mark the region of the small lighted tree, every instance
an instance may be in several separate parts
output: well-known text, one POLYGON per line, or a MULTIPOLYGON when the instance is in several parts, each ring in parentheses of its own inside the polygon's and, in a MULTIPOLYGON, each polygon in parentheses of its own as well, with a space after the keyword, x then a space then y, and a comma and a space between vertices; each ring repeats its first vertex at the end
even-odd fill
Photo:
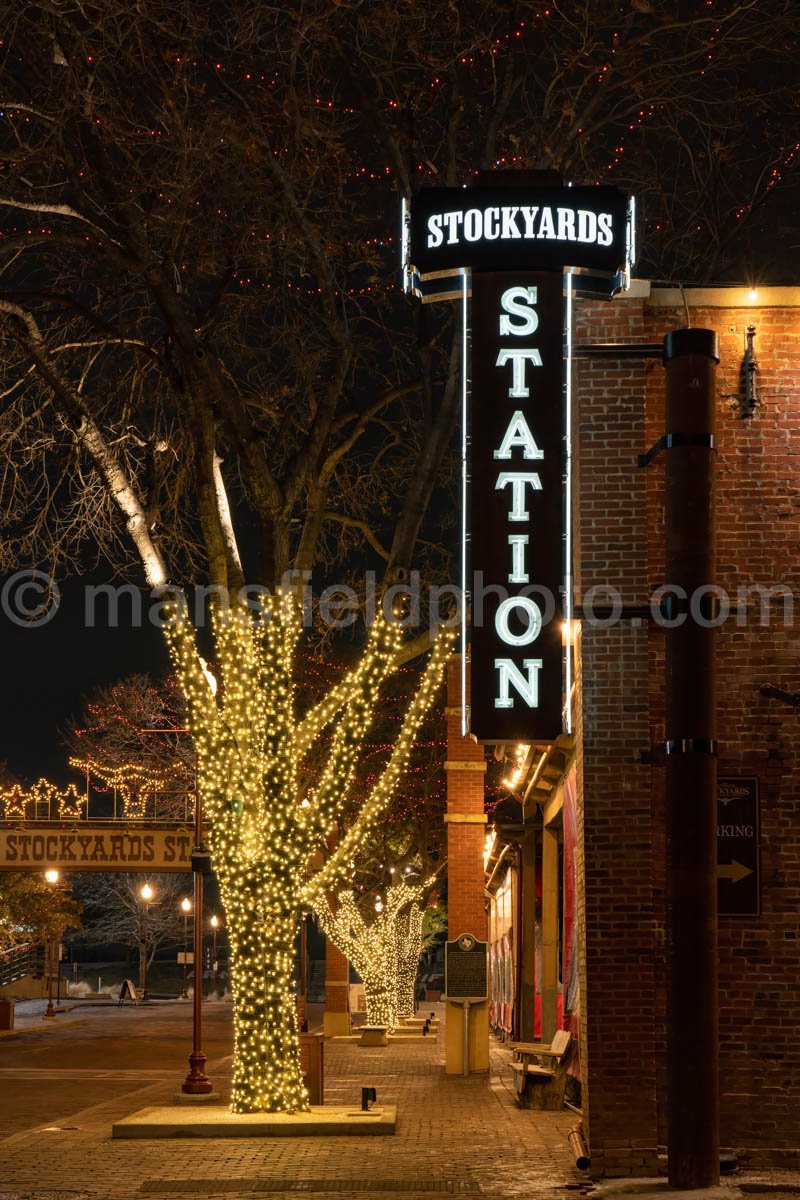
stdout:
MULTIPOLYGON (((443 865, 445 800, 443 762, 445 744, 442 707, 438 704, 428 715, 400 783, 376 830, 351 861, 350 888, 336 896, 317 893, 313 904, 321 926, 333 943, 354 964, 364 980, 368 1019, 372 1023, 392 1026, 414 1012, 415 988, 420 952, 429 946, 434 928, 431 905, 443 865)), ((368 795, 381 775, 381 768, 394 743, 401 718, 390 708, 381 714, 372 731, 373 740, 361 756, 354 795, 368 795)), ((406 689, 418 672, 411 667, 407 672, 406 689)))
POLYGON ((340 892, 337 897, 317 898, 315 910, 321 925, 332 942, 353 964, 363 980, 368 1024, 394 1029, 403 1018, 413 1015, 415 986, 419 956, 424 946, 423 928, 425 911, 424 896, 430 891, 433 879, 422 882, 394 881, 383 896, 370 894, 359 896, 351 891, 340 892))
POLYGON ((397 661, 401 636, 397 626, 380 615, 371 628, 357 666, 320 703, 300 718, 293 702, 294 657, 301 631, 300 611, 291 593, 279 592, 265 599, 258 620, 241 607, 215 613, 215 659, 219 674, 219 693, 214 695, 197 650, 193 627, 177 613, 166 631, 175 669, 187 700, 187 720, 197 748, 199 789, 209 824, 209 840, 229 934, 235 1041, 232 1105, 233 1111, 295 1111, 309 1108, 299 1064, 296 1010, 292 975, 294 943, 300 917, 315 896, 323 895, 349 874, 349 863, 369 837, 394 793, 420 724, 434 697, 451 643, 449 632, 439 635, 383 770, 353 816, 349 792, 360 750, 383 685, 397 661), (298 767, 328 726, 326 758, 312 789, 298 789, 298 767), (309 877, 309 860, 347 810, 352 822, 323 866, 309 877))
POLYGON ((69 890, 46 882, 43 875, 25 872, 5 872, 0 875, 0 953, 26 942, 60 938, 66 926, 80 927, 81 906, 72 896, 69 890))
POLYGON ((437 903, 425 903, 424 896, 411 904, 402 918, 398 941, 399 950, 398 961, 398 1014, 401 1020, 405 1017, 413 1015, 415 1010, 416 986, 420 963, 420 955, 434 947, 439 937, 447 927, 446 909, 437 903))
POLYGON ((416 983, 420 954, 424 947, 423 932, 425 909, 418 895, 398 918, 397 927, 397 953, 396 976, 397 1013, 400 1020, 413 1016, 415 1011, 416 983))

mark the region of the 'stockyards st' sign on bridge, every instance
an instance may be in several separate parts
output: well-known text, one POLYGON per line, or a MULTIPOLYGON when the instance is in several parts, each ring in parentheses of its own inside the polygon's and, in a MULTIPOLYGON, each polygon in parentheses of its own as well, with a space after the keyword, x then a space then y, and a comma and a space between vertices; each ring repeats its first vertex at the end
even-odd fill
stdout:
POLYGON ((486 743, 551 741, 564 731, 570 732, 571 648, 570 630, 572 597, 571 493, 571 337, 573 296, 610 297, 628 284, 635 251, 633 200, 614 187, 563 187, 550 176, 509 172, 483 175, 477 187, 425 189, 415 196, 403 219, 403 265, 405 286, 424 301, 462 298, 464 343, 463 524, 462 567, 465 614, 470 613, 469 640, 465 623, 462 651, 471 644, 471 703, 467 711, 465 657, 462 652, 463 731, 486 743), (471 333, 471 374, 467 366, 466 347, 471 333))
POLYGON ((66 872, 102 871, 111 872, 192 872, 193 832, 184 826, 135 826, 120 828, 119 823, 93 824, 76 821, 62 826, 26 824, 22 827, 3 825, 0 829, 0 871, 36 871, 53 868, 66 872))

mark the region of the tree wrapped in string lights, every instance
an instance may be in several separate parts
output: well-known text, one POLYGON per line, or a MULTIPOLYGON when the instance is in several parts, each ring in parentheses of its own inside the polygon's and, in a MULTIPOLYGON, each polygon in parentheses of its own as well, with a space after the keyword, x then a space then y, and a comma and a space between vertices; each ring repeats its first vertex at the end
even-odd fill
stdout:
POLYGON ((435 695, 452 639, 446 631, 438 637, 383 770, 334 852, 308 880, 309 860, 351 801, 347 791, 382 688, 397 660, 402 635, 395 624, 380 616, 371 627, 363 653, 348 675, 315 707, 299 718, 293 703, 293 659, 301 632, 301 613, 292 593, 281 592, 265 599, 257 620, 245 609, 217 610, 214 621, 216 660, 220 677, 219 702, 213 695, 196 646, 194 629, 177 609, 166 631, 174 665, 187 699, 187 716, 198 754, 198 780, 209 825, 210 843, 230 940, 235 1045, 232 1105, 234 1111, 295 1111, 309 1108, 299 1066, 296 1009, 292 976, 294 943, 300 917, 313 896, 331 889, 347 874, 352 857, 367 840, 393 795, 421 723, 435 695), (332 729, 325 763, 313 789, 301 796, 297 783, 299 765, 329 725, 332 729))
MULTIPOLYGON (((443 927, 433 916, 443 912, 434 902, 444 864, 445 842, 445 794, 443 764, 445 744, 444 719, 441 700, 427 715, 408 760, 406 769, 380 822, 369 839, 350 860, 350 888, 337 895, 314 889, 314 911, 327 937, 353 963, 364 981, 368 1021, 391 1026, 414 1013, 415 987, 421 951, 430 947, 443 927)), ((402 723, 402 713, 391 706, 379 713, 359 760, 352 793, 355 799, 368 796, 378 781, 402 723)), ((400 685, 401 694, 412 694, 420 679, 417 668, 405 668, 406 682, 400 685)))
POLYGON ((400 880, 387 889, 384 897, 358 897, 351 891, 340 892, 336 898, 318 899, 314 909, 326 934, 353 964, 363 980, 368 1024, 394 1029, 402 1018, 414 1014, 414 989, 419 955, 423 947, 423 927, 424 909, 420 900, 433 881, 410 883, 400 880))
POLYGON ((417 897, 400 916, 398 920, 396 977, 397 1013, 399 1020, 413 1016, 416 1008, 415 1001, 416 981, 420 954, 424 947, 423 930, 425 911, 417 897))

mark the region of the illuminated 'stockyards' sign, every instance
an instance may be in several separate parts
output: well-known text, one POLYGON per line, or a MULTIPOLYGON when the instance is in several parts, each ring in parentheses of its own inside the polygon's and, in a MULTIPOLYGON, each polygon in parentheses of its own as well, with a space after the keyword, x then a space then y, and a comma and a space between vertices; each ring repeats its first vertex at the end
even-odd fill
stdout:
POLYGON ((572 575, 570 468, 571 381, 570 364, 573 296, 611 297, 630 282, 630 266, 635 257, 634 201, 613 187, 554 187, 552 178, 537 186, 529 173, 524 182, 465 188, 432 188, 419 193, 403 216, 403 265, 405 286, 425 301, 462 298, 466 347, 471 294, 471 389, 464 365, 464 594, 471 608, 471 700, 468 729, 482 742, 551 741, 570 726, 571 636, 564 656, 561 630, 570 628, 572 575), (471 446, 467 445, 467 392, 471 411, 471 446))
POLYGON ((625 284, 625 269, 633 254, 630 198, 614 187, 516 187, 427 188, 414 197, 404 232, 404 260, 407 284, 426 299, 457 295, 454 285, 445 283, 465 267, 474 270, 562 269, 566 267, 586 273, 588 290, 608 296, 625 284))

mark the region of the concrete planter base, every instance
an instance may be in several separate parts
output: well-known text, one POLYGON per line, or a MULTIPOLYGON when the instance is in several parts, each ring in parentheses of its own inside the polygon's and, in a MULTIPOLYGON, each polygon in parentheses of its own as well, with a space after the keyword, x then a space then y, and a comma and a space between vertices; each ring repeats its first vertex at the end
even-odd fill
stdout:
POLYGON ((373 1108, 366 1112, 351 1106, 315 1106, 309 1112, 234 1114, 225 1107, 204 1106, 200 1108, 153 1107, 141 1110, 112 1125, 112 1138, 134 1139, 292 1137, 393 1135, 395 1131, 397 1108, 388 1105, 373 1108))

